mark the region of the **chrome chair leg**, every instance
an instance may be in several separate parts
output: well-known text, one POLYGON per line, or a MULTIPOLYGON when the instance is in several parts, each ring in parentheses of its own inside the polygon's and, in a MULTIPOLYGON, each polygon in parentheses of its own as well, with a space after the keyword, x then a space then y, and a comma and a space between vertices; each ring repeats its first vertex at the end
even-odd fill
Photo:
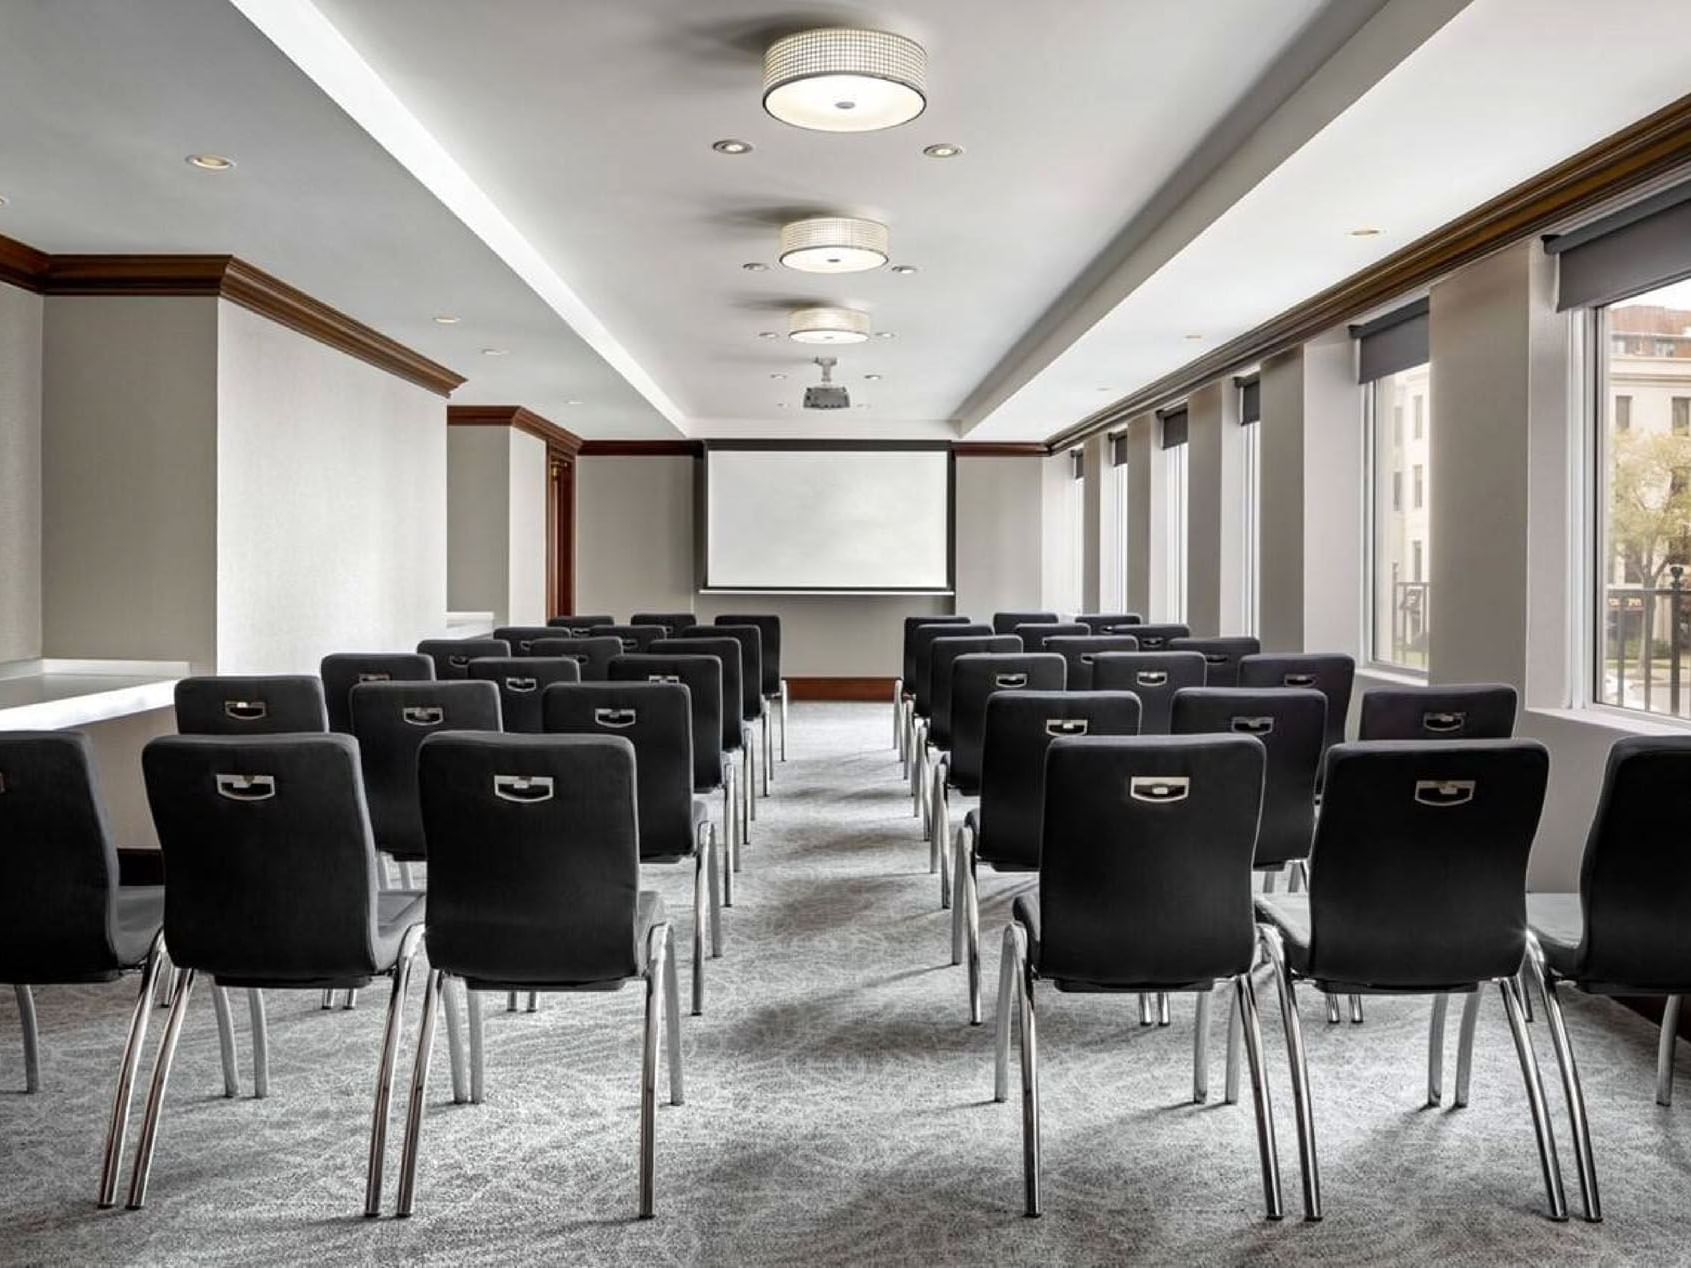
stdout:
POLYGON ((168 953, 168 947, 160 951, 161 958, 157 976, 158 981, 155 990, 156 1007, 162 1010, 168 1009, 173 999, 174 969, 168 953))
POLYGON ((930 874, 940 872, 939 861, 944 835, 948 828, 947 820, 949 812, 947 782, 949 770, 948 758, 942 754, 933 764, 929 784, 928 813, 924 819, 924 828, 930 847, 930 874))
POLYGON ((994 1100, 998 1103, 1006 1102, 1008 1095, 1008 1065, 1011 1028, 1013 1021, 1010 1010, 1019 970, 1016 953, 1017 926, 1006 926, 1002 942, 1001 964, 998 987, 998 1001, 995 1022, 995 1061, 994 1100))
POLYGON ((733 876, 737 866, 731 826, 725 822, 720 831, 715 824, 710 824, 713 842, 720 841, 722 858, 721 864, 722 907, 733 908, 733 876))
POLYGON ((1530 976, 1527 964, 1524 962, 1516 977, 1519 997, 1522 1005, 1524 1020, 1529 1023, 1533 1023, 1535 1019, 1530 990, 1528 989, 1530 976))
POLYGON ((1546 965, 1537 938, 1528 932, 1528 956, 1532 975, 1538 984, 1558 1064, 1573 1137, 1585 1219, 1589 1222, 1600 1222, 1602 1217, 1587 1110, 1583 1090, 1554 979, 1546 965))
POLYGON ((949 848, 941 863, 942 875, 950 878, 949 893, 941 896, 950 900, 941 906, 951 908, 951 964, 957 965, 963 962, 965 937, 965 882, 962 869, 965 865, 965 826, 960 825, 951 838, 949 848))
POLYGON ((485 1082, 485 1032, 481 996, 481 992, 465 986, 470 1073, 470 1091, 469 1100, 471 1104, 482 1104, 484 1100, 485 1082))
POLYGON ((1519 988, 1515 978, 1511 976, 1498 981, 1513 1036, 1531 1111, 1552 1221, 1567 1220, 1566 1200, 1541 1076, 1519 998, 1519 988))
POLYGON ((1327 993, 1325 999, 1328 1024, 1333 1025, 1339 1024, 1342 1020, 1339 1003, 1336 996, 1327 993))
POLYGON ((1238 1100, 1240 1055, 1243 1023, 1236 990, 1229 998, 1224 1084, 1224 1104, 1236 1104, 1238 1100))
POLYGON ((469 1100, 469 1094, 463 1038, 458 1007, 458 993, 460 985, 457 980, 449 976, 443 981, 441 989, 443 1010, 445 1015, 448 1043, 449 1063, 454 1104, 463 1104, 469 1100))
POLYGON ((1193 1061, 1193 1088, 1192 1099, 1194 1104, 1204 1104, 1208 1097, 1209 1030, 1211 999, 1211 991, 1198 992, 1195 1011, 1193 1061))
POLYGON ((704 988, 705 935, 707 922, 706 858, 695 845, 695 870, 693 900, 693 923, 691 981, 691 1016, 699 1016, 703 1013, 704 988))
POLYGON ((358 993, 357 989, 348 989, 345 994, 345 1001, 343 1005, 343 1011, 351 1011, 356 1008, 358 993))
POLYGON ((1287 892, 1292 895, 1307 888, 1307 880, 1304 867, 1301 860, 1292 860, 1287 869, 1287 892))
POLYGON ((534 991, 528 993, 525 1011, 530 1014, 538 1012, 538 992, 534 991))
POLYGON ((399 861, 400 884, 402 889, 411 890, 415 888, 412 863, 408 861, 399 861))
POLYGON ((413 1214, 420 1135, 426 1104, 427 1090, 437 1019, 443 1004, 443 971, 431 969, 427 975, 407 1111, 406 1130, 402 1148, 401 1167, 396 1208, 396 1217, 405 1218, 413 1214))
POLYGON ((1166 992, 1159 992, 1156 997, 1157 1017, 1157 1025, 1165 1028, 1171 1024, 1171 1019, 1169 997, 1166 992))
POLYGON ((670 1085, 670 1104, 678 1106, 684 1104, 684 1089, 680 1003, 678 984, 679 971, 674 950, 674 933, 672 925, 666 929, 665 970, 666 1028, 666 1056, 670 1085))
POLYGON ((709 915, 709 926, 712 958, 721 958, 723 941, 721 918, 722 902, 721 884, 722 870, 718 849, 716 830, 708 821, 700 824, 698 843, 695 848, 703 853, 707 860, 705 879, 708 887, 709 915))
POLYGON ((1349 998, 1350 1024, 1363 1024, 1364 1016, 1362 999, 1361 995, 1351 994, 1349 998))
POLYGON ((1429 1026, 1428 1047, 1428 1076, 1426 1105, 1433 1108, 1442 1103, 1443 1063, 1447 1015, 1450 999, 1449 994, 1441 993, 1434 996, 1429 1026))
POLYGON ((1154 1025, 1153 1005, 1150 994, 1141 991, 1138 996, 1140 1015, 1138 1020, 1141 1027, 1154 1025))
POLYGON ((963 909, 963 920, 966 942, 970 1019, 971 1025, 980 1025, 982 999, 978 883, 973 834, 970 834, 966 855, 959 860, 958 875, 964 888, 956 900, 963 909))
POLYGON ((773 753, 771 745, 772 733, 772 719, 766 702, 761 715, 761 743, 763 790, 763 795, 768 798, 773 764, 773 753))
POLYGON ((786 745, 790 694, 787 680, 782 678, 780 696, 780 761, 785 762, 787 758, 786 745))
POLYGON ((896 751, 901 748, 901 726, 902 678, 894 678, 892 698, 893 734, 893 746, 896 751))
POLYGON ((320 1010, 326 1011, 334 1009, 334 1002, 335 992, 330 989, 326 989, 321 993, 320 1010))
POLYGON ((656 1089, 659 1031, 663 1002, 663 925, 655 925, 648 934, 647 947, 645 1014, 641 1074, 638 1213, 641 1219, 652 1218, 653 1212, 656 1089))
POLYGON ((1259 926, 1260 941, 1272 967, 1286 1039, 1296 1122, 1297 1122, 1305 1215, 1306 1222, 1322 1219, 1319 1167, 1309 1083, 1307 1057, 1289 971, 1278 931, 1269 926, 1259 926))
POLYGON ((1472 1057, 1481 993, 1478 988, 1465 997, 1459 1029, 1456 1085, 1453 1103, 1456 1108, 1466 1107, 1469 1102, 1472 1067, 1472 1057))
POLYGON ((1656 1100, 1659 1105, 1671 1106, 1674 1083, 1674 1063, 1676 1043, 1682 996, 1671 995, 1666 998, 1658 1045, 1657 1080, 1656 1100))
POLYGON ((367 1175, 364 1214, 368 1217, 380 1216, 386 1142, 397 1059, 403 1031, 403 1008, 417 949, 421 941, 423 926, 418 924, 410 927, 403 936, 392 972, 393 979, 378 1066, 367 1161, 367 1175))
POLYGON ((1041 1140, 1037 1031, 1032 968, 1028 962, 1026 937, 1023 932, 1016 941, 1016 964, 1021 1042, 1023 1144, 1025 1214, 1035 1219, 1041 1215, 1041 1140))
POLYGON ((1266 895, 1273 894, 1276 890, 1278 871, 1265 871, 1262 875, 1262 893, 1266 895))
POLYGON ((1270 1091, 1264 1067, 1260 1022, 1250 973, 1246 972, 1234 978, 1235 994, 1241 1005, 1242 1027, 1251 1076, 1266 1215, 1269 1220, 1280 1221, 1284 1214, 1282 1189, 1270 1091))
POLYGON ((13 986, 20 1017, 25 1074, 26 1093, 33 1094, 39 1091, 40 1081, 40 1070, 38 1025, 32 989, 29 985, 21 984, 13 986))
POLYGON ((233 1030, 232 1015, 227 990, 213 981, 211 991, 216 1017, 224 1084, 224 1094, 226 1098, 237 1098, 240 1092, 237 1055, 233 1030))
POLYGON ((171 1011, 156 1059, 126 1205, 128 1209, 137 1210, 143 1208, 156 1143, 158 1126, 171 1068, 195 978, 195 970, 177 968, 171 1011))
POLYGON ((263 992, 257 989, 251 989, 247 991, 249 1010, 249 1025, 251 1034, 254 1092, 255 1099, 265 1099, 268 1095, 269 1062, 267 1020, 263 992))
POLYGON ((143 967, 140 984, 121 1061, 116 1091, 104 1147, 97 1203, 102 1210, 114 1205, 118 1174, 125 1142, 135 1075, 147 1032, 159 971, 164 960, 162 932, 156 934, 143 967))

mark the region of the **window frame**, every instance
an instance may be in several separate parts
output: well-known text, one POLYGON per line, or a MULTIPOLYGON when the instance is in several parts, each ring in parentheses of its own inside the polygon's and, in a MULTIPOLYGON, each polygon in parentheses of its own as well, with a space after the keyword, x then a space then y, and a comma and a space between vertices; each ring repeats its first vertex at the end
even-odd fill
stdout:
MULTIPOLYGON (((1362 460, 1362 593, 1361 597, 1364 659, 1363 668, 1368 672, 1425 681, 1428 677, 1429 667, 1399 663, 1382 653, 1378 623, 1377 587, 1379 580, 1380 547, 1379 514, 1379 463, 1391 461, 1390 453, 1382 453, 1378 434, 1383 423, 1379 402, 1381 385, 1394 378, 1396 374, 1388 374, 1359 384, 1361 422, 1363 427, 1362 460)), ((1429 390, 1425 410, 1430 415, 1431 405, 1429 390)), ((1429 577, 1426 581, 1430 593, 1431 585, 1429 577)), ((1389 650, 1389 631, 1385 641, 1389 650)))

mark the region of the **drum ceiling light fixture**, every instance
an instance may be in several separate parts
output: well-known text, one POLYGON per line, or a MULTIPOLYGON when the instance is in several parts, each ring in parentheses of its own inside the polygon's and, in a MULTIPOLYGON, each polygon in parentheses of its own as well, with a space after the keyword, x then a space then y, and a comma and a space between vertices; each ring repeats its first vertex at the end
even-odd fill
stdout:
POLYGON ((832 307, 815 307, 792 311, 789 321, 789 336, 792 341, 809 344, 848 344, 864 342, 870 337, 871 323, 869 314, 858 310, 832 307))
POLYGON ((897 126, 918 117, 926 107, 926 51, 914 41, 885 31, 844 28, 823 28, 798 32, 776 41, 766 50, 763 101, 767 113, 796 127, 833 132, 866 132, 897 126))
POLYGON ((799 271, 817 273, 848 273, 879 268, 887 263, 889 234, 886 225, 871 220, 842 217, 816 217, 784 224, 780 234, 779 257, 781 265, 799 271))

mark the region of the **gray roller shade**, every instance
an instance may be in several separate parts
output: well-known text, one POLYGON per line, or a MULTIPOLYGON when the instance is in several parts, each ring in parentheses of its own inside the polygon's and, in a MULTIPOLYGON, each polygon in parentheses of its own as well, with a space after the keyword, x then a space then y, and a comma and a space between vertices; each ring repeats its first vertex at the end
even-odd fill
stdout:
POLYGON ((1428 302, 1424 297, 1367 323, 1350 326, 1350 333, 1359 343, 1359 383, 1366 383, 1426 363, 1430 358, 1428 302))
POLYGON ((1112 465, 1117 466, 1127 465, 1127 437, 1125 432, 1112 435, 1109 439, 1112 465))
POLYGON ((1261 416, 1260 403, 1260 376, 1254 374, 1236 379, 1240 392, 1240 415, 1239 420, 1241 424, 1249 424, 1258 422, 1261 416))
POLYGON ((1691 182, 1674 187, 1577 230, 1545 239, 1546 250, 1559 258, 1558 310, 1607 304, 1691 276, 1691 182))
POLYGON ((1185 404, 1159 414, 1161 421, 1161 447, 1166 449, 1186 444, 1188 439, 1188 412, 1185 404))
POLYGON ((1071 463, 1071 474, 1073 479, 1078 481, 1084 478, 1085 465, 1084 460, 1084 450, 1078 448, 1069 451, 1071 463))

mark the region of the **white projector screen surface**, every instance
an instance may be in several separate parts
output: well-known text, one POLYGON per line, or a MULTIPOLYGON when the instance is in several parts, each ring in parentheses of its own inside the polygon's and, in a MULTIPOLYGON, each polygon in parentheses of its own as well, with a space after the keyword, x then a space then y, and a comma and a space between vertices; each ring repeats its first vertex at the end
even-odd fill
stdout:
POLYGON ((707 450, 706 588, 720 590, 849 591, 948 591, 950 587, 950 455, 943 449, 747 449, 712 447, 707 450))

